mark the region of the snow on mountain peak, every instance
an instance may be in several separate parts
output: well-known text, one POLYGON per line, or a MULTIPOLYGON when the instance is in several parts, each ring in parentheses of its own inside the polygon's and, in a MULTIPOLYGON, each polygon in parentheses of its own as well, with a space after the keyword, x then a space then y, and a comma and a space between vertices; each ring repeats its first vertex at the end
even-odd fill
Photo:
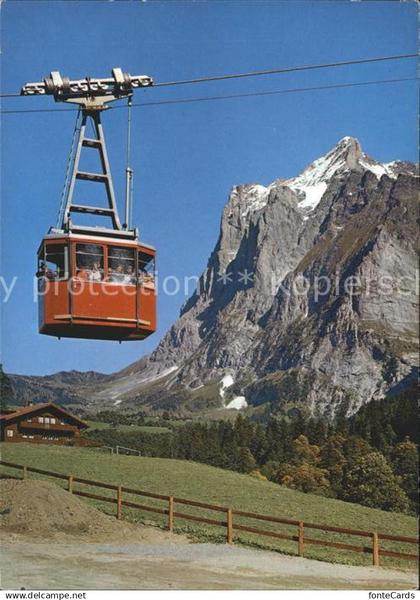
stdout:
POLYGON ((305 212, 314 210, 319 203, 326 190, 328 181, 339 171, 344 172, 352 167, 355 161, 356 156, 361 155, 360 143, 355 139, 348 136, 338 142, 334 148, 325 155, 316 160, 303 170, 301 174, 296 177, 286 180, 285 184, 298 194, 299 200, 298 207, 305 210, 305 212))
POLYGON ((301 174, 284 182, 289 187, 296 192, 299 198, 298 207, 303 209, 305 213, 311 212, 317 207, 325 192, 330 179, 337 174, 343 174, 358 167, 371 171, 379 180, 383 174, 396 179, 393 167, 394 163, 382 164, 372 159, 362 152, 360 144, 358 140, 347 135, 339 141, 336 146, 325 155, 316 160, 303 170, 301 174))
POLYGON ((244 208, 240 215, 243 217, 247 217, 249 213, 253 213, 265 207, 267 203, 270 189, 262 185, 257 184, 253 184, 248 186, 244 186, 242 191, 243 197, 243 204, 244 208))
POLYGON ((396 180, 397 176, 393 169, 395 162, 385 163, 380 163, 372 159, 363 153, 359 164, 376 175, 379 180, 383 175, 386 175, 396 180))
POLYGON ((259 184, 251 184, 239 186, 234 189, 234 194, 240 197, 241 217, 246 219, 250 215, 264 208, 267 204, 271 189, 279 183, 288 187, 294 191, 298 197, 298 207, 305 214, 304 221, 309 213, 313 212, 320 202, 328 186, 329 181, 335 176, 347 173, 352 170, 369 170, 379 179, 384 175, 393 178, 397 178, 395 162, 385 163, 380 163, 366 155, 362 150, 359 142, 356 138, 345 136, 328 152, 308 165, 298 176, 285 180, 277 180, 267 187, 259 184))

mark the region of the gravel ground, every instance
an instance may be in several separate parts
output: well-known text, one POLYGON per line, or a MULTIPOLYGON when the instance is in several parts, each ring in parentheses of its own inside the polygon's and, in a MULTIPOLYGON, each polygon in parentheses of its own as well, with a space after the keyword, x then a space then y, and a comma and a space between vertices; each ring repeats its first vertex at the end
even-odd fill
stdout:
POLYGON ((12 535, 1 544, 2 589, 188 589, 192 590, 219 589, 239 590, 246 589, 374 589, 417 589, 417 576, 412 572, 393 571, 380 568, 351 566, 327 563, 258 550, 209 544, 152 544, 142 543, 121 545, 89 543, 40 543, 21 535, 12 535))
POLYGON ((232 589, 416 589, 416 574, 378 568, 349 566, 316 561, 269 552, 219 544, 193 544, 188 538, 150 527, 119 521, 102 513, 82 500, 51 483, 37 480, 2 480, 0 484, 0 526, 1 588, 6 589, 155 589, 232 589))

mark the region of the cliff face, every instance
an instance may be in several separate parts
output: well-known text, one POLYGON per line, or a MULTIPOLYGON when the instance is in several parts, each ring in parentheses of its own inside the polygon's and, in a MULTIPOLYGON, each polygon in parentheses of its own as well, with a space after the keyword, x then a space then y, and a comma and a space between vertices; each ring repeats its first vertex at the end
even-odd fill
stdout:
POLYGON ((356 139, 344 138, 328 153, 310 165, 298 176, 289 180, 279 179, 267 187, 256 184, 234 186, 223 212, 219 238, 195 292, 182 309, 180 316, 152 354, 98 385, 91 402, 155 410, 181 407, 188 411, 211 407, 242 407, 264 405, 267 411, 284 413, 299 406, 307 412, 332 417, 340 407, 352 413, 362 404, 405 386, 413 377, 417 353, 416 239, 417 231, 417 179, 415 165, 398 162, 381 164, 365 155, 356 139))

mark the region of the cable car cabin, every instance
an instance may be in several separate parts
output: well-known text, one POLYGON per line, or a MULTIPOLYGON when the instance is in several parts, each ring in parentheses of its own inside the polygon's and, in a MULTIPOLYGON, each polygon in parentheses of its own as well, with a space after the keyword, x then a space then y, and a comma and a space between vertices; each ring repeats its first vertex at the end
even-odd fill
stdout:
POLYGON ((21 90, 22 95, 45 94, 53 95, 56 102, 75 104, 79 107, 74 132, 67 173, 56 228, 51 228, 41 243, 38 256, 39 332, 50 336, 111 340, 142 340, 156 330, 155 249, 139 242, 137 229, 130 229, 132 202, 132 181, 133 171, 130 165, 131 113, 131 98, 135 89, 152 85, 153 81, 150 76, 133 76, 114 67, 111 78, 72 80, 63 77, 55 70, 43 82, 27 83, 21 90), (120 223, 101 119, 101 114, 109 103, 128 98, 127 153, 125 207, 125 224, 120 223), (82 204, 74 200, 75 184, 80 180, 91 183, 94 187, 101 183, 106 194, 107 204, 85 186, 82 204), (80 166, 82 151, 102 167, 95 172, 87 171, 80 166), (89 219, 87 224, 73 224, 74 213, 81 213, 89 219), (112 219, 112 227, 99 227, 95 217, 112 219), (90 124, 88 137, 86 128, 90 124))
POLYGON ((156 330, 155 249, 137 241, 61 232, 48 234, 43 240, 38 252, 38 270, 39 332, 50 336, 124 341, 129 340, 142 340, 156 330))

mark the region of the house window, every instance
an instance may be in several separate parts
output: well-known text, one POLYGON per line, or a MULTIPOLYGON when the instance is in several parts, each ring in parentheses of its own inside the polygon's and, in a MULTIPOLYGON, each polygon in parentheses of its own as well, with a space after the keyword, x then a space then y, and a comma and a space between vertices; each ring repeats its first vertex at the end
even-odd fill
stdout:
POLYGON ((49 417, 45 417, 44 420, 44 421, 46 424, 50 423, 50 419, 49 417))
POLYGON ((52 417, 50 417, 50 422, 51 424, 55 424, 56 423, 56 419, 52 417))
POLYGON ((7 430, 7 437, 13 437, 14 433, 13 430, 7 430))
POLYGON ((27 422, 32 422, 32 418, 27 418, 27 422))
POLYGON ((44 417, 38 417, 38 422, 40 423, 44 423, 44 417))

